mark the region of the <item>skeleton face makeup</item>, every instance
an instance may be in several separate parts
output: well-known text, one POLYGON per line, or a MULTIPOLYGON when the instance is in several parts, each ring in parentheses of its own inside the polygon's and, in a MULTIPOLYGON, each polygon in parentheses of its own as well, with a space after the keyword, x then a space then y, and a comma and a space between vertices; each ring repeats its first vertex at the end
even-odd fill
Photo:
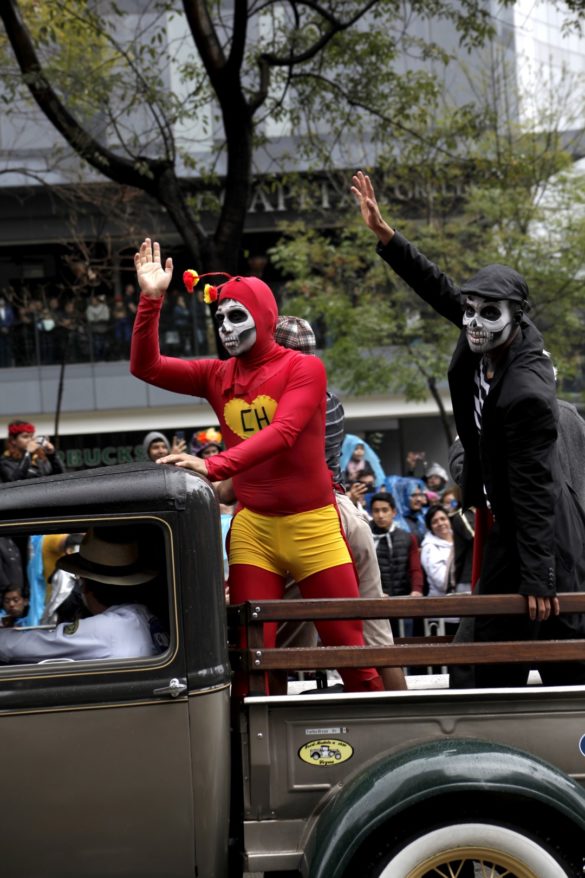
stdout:
POLYGON ((507 341, 511 334, 514 326, 514 321, 510 300, 494 300, 476 296, 467 296, 464 308, 463 321, 469 346, 474 353, 484 353, 492 350, 507 341))
POLYGON ((246 307, 232 299, 221 300, 216 312, 215 318, 219 328, 219 336, 228 353, 233 356, 238 356, 249 350, 254 344, 256 340, 256 328, 254 319, 246 307))

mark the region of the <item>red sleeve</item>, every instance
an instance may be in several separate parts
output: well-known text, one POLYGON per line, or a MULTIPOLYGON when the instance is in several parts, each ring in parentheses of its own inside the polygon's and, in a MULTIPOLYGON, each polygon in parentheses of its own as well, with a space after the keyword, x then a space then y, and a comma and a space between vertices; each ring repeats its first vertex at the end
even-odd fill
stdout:
MULTIPOLYGON (((324 408, 327 379, 324 366, 318 358, 302 355, 290 368, 286 386, 280 396, 275 416, 270 425, 251 436, 236 446, 206 460, 209 476, 212 481, 221 480, 240 473, 294 445, 300 433, 319 410, 324 408)), ((324 415, 320 450, 323 454, 324 440, 324 415)))
POLYGON ((221 361, 212 359, 190 361, 161 355, 159 347, 159 319, 164 297, 155 299, 142 295, 140 300, 133 330, 131 349, 130 370, 132 375, 148 383, 174 392, 193 395, 207 398, 208 384, 211 373, 216 369, 221 361))
POLYGON ((420 552, 415 535, 411 535, 411 541, 409 549, 409 572, 411 591, 423 594, 423 574, 420 559, 420 552))

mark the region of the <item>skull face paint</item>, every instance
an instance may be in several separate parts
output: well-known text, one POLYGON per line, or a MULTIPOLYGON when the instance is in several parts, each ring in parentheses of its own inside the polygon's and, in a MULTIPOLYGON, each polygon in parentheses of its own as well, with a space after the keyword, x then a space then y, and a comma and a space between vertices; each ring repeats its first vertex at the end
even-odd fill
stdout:
POLYGON ((509 339, 514 326, 514 320, 509 300, 494 300, 476 296, 466 296, 463 317, 463 324, 470 349, 475 353, 485 353, 499 346, 509 339))
POLYGON ((256 328, 254 319, 246 307, 232 299, 223 299, 219 305, 216 312, 215 319, 218 325, 220 338, 228 353, 232 356, 238 356, 249 350, 254 344, 256 340, 256 328))

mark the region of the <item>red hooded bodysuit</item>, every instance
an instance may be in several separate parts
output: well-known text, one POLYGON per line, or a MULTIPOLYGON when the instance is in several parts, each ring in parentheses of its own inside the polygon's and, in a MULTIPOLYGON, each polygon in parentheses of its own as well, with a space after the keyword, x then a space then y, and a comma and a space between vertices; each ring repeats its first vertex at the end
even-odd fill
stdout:
MULTIPOLYGON (((246 307, 256 322, 256 340, 250 351, 225 361, 214 359, 188 361, 159 355, 158 322, 163 299, 141 296, 133 333, 130 370, 134 376, 167 390, 207 398, 217 415, 227 450, 205 460, 210 480, 215 481, 232 477, 239 504, 257 513, 273 516, 294 515, 334 504, 331 477, 324 458, 326 372, 320 359, 280 347, 273 339, 278 310, 270 288, 257 277, 235 277, 222 286, 219 301, 233 299, 246 307)), ((257 599, 283 597, 283 577, 262 568, 246 564, 230 565, 230 596, 233 603, 257 599)), ((342 564, 313 574, 298 582, 304 598, 359 596, 353 565, 342 564)), ((321 638, 328 645, 362 645, 361 623, 338 621, 318 624, 321 638)), ((358 690, 383 688, 374 669, 346 670, 342 675, 348 689, 358 690)), ((265 645, 274 645, 275 626, 265 625, 265 645)))
POLYGON ((256 323, 256 342, 250 351, 226 361, 211 359, 190 361, 160 356, 158 344, 158 318, 163 299, 141 298, 133 333, 131 373, 151 384, 176 392, 206 398, 216 412, 227 450, 206 460, 210 480, 215 481, 233 477, 236 495, 242 505, 262 514, 292 514, 324 506, 333 502, 331 478, 323 456, 326 378, 324 366, 318 358, 280 347, 273 336, 278 311, 270 288, 257 278, 235 278, 222 287, 220 300, 235 299, 250 311, 256 323))

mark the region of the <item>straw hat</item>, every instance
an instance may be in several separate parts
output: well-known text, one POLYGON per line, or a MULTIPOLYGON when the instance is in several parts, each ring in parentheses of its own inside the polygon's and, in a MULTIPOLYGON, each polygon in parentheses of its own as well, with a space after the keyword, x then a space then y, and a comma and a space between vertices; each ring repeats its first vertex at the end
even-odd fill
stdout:
POLYGON ((81 542, 78 553, 63 556, 58 559, 56 567, 74 575, 86 578, 96 582, 124 586, 133 586, 143 584, 152 580, 158 575, 158 571, 146 568, 140 560, 137 542, 132 541, 124 542, 119 541, 124 532, 122 528, 115 535, 119 539, 115 541, 105 538, 103 531, 90 528, 81 542))

